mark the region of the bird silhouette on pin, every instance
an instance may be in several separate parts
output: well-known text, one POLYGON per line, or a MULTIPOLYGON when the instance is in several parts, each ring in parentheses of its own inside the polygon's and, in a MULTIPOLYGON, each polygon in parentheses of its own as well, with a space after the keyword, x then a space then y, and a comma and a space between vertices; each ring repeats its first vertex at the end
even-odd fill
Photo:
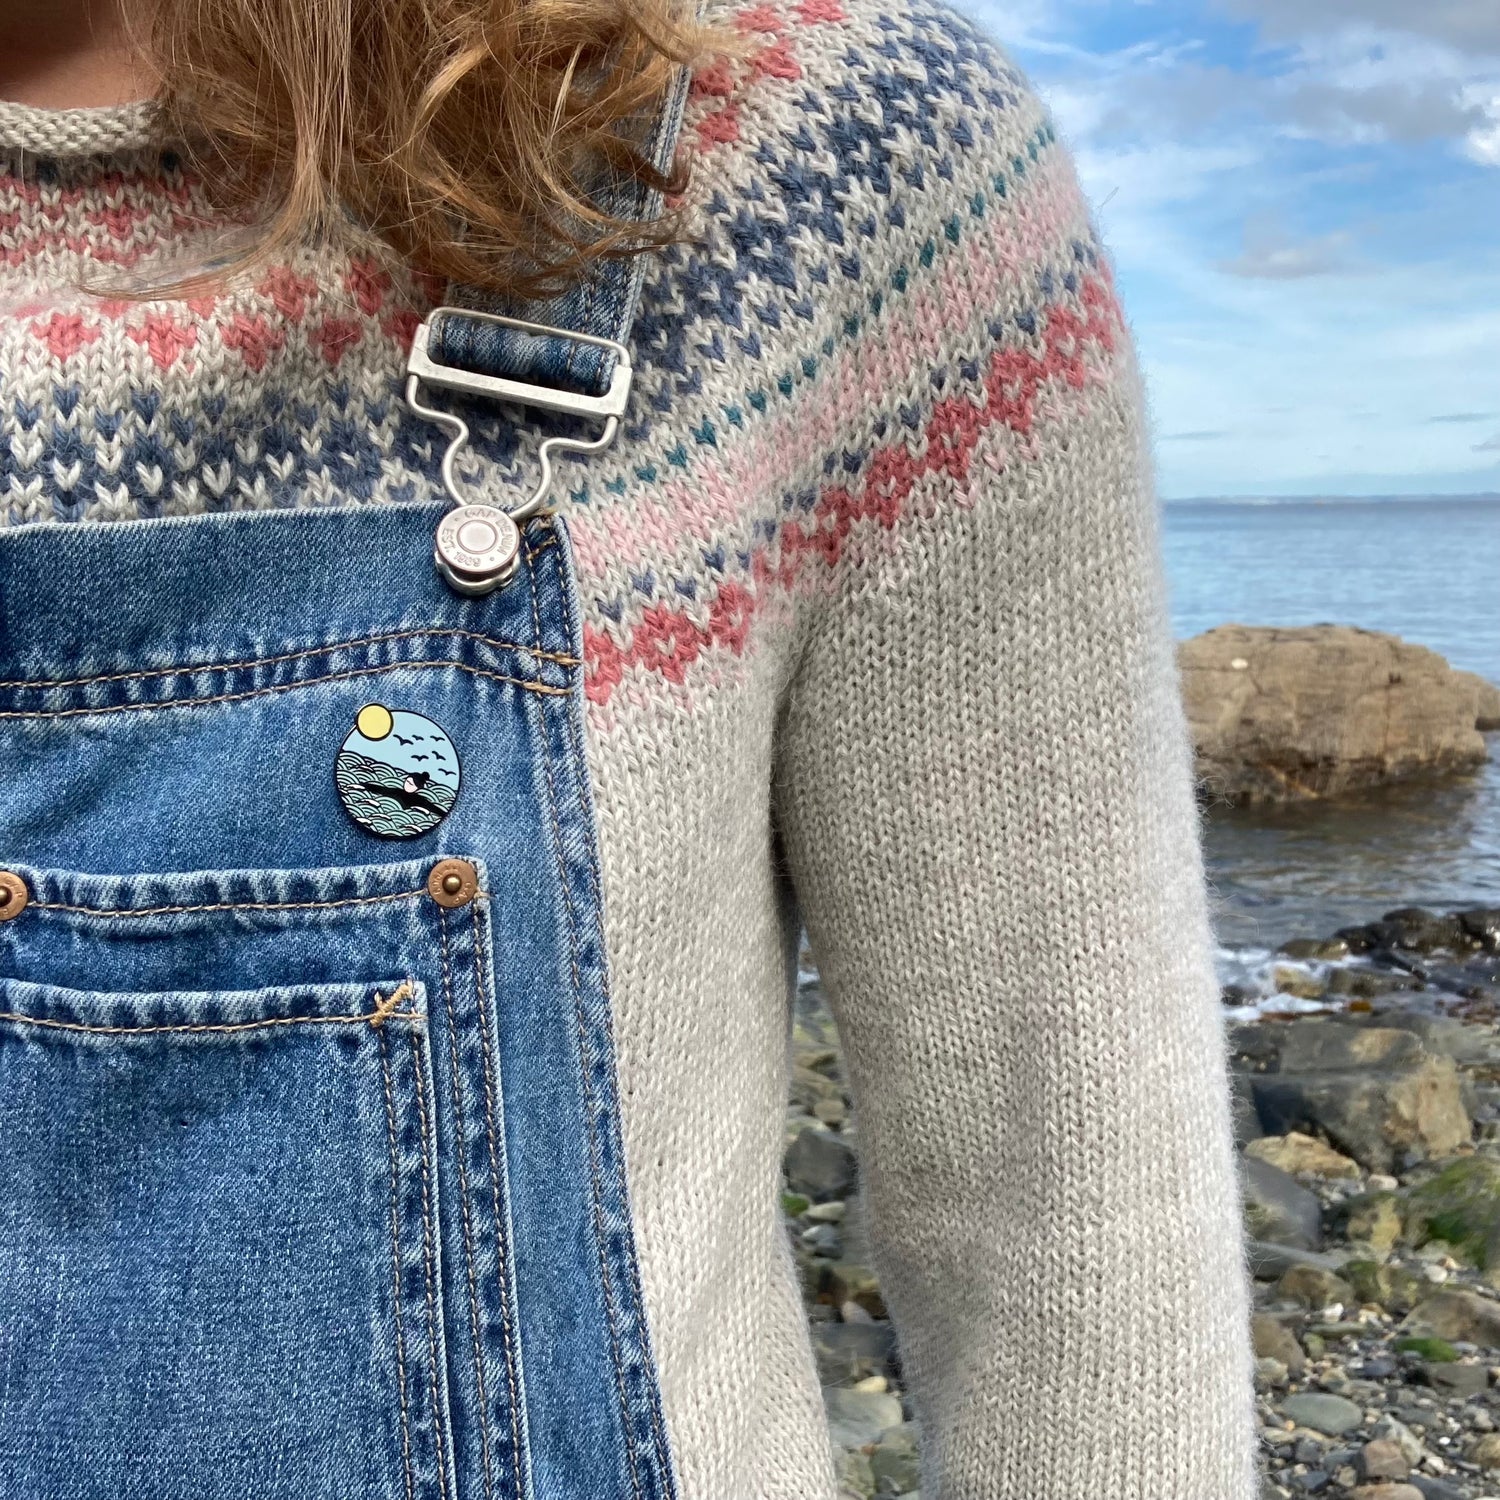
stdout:
POLYGON ((358 710, 355 726, 341 746, 335 765, 335 784, 346 811, 361 828, 382 837, 414 837, 431 830, 448 814, 457 799, 461 775, 456 749, 444 731, 430 719, 408 710, 395 710, 373 702, 358 710), (420 742, 433 748, 419 752, 410 747, 420 742), (434 769, 418 769, 417 760, 436 765, 434 769))

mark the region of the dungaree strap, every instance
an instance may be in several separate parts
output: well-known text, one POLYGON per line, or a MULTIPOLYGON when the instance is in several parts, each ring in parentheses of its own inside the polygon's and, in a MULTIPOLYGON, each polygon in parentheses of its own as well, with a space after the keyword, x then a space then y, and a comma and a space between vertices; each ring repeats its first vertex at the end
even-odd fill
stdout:
MULTIPOLYGON (((599 398, 609 391, 616 361, 614 352, 568 339, 514 329, 448 312, 434 326, 428 352, 434 360, 475 374, 508 379, 599 398)), ((553 297, 528 303, 450 285, 447 303, 518 318, 535 324, 627 343, 639 300, 646 268, 639 255, 596 260, 587 275, 553 297)), ((651 128, 644 155, 664 174, 670 166, 683 115, 690 70, 683 65, 651 128)), ((644 182, 611 177, 594 199, 598 207, 628 221, 647 222, 660 215, 661 193, 644 182)))

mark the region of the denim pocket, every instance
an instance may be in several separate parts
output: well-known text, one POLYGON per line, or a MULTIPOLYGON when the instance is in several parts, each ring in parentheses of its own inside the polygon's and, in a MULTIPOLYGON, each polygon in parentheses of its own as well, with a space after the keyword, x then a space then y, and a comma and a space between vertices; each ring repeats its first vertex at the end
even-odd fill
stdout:
POLYGON ((441 1305, 437 1106, 425 980, 399 966, 361 917, 400 902, 411 878, 401 866, 287 876, 273 872, 108 878, 29 872, 35 907, 2 927, 0 983, 0 1318, 0 1491, 10 1500, 257 1496, 257 1500, 410 1500, 453 1493, 441 1305), (198 973, 216 989, 93 988, 198 973), (287 881, 318 883, 322 899, 303 900, 287 881), (390 969, 372 977, 356 958, 362 951, 390 969), (239 971, 257 988, 229 987, 239 971), (316 971, 345 967, 347 982, 316 971))

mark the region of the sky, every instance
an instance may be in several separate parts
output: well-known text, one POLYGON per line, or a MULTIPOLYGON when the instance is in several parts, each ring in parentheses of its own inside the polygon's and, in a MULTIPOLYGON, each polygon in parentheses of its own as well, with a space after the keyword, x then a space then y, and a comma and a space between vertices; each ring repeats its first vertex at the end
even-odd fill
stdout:
POLYGON ((1074 155, 1110 252, 1147 374, 1162 496, 1459 494, 1500 492, 1500 0, 956 0, 998 37, 1042 93, 1074 155))

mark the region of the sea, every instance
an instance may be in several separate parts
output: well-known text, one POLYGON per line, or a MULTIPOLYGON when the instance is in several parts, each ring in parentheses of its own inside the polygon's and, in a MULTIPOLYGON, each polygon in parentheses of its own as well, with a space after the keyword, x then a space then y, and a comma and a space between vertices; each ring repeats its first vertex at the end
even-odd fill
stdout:
MULTIPOLYGON (((1454 664, 1500 682, 1500 496, 1468 498, 1312 499, 1177 501, 1164 505, 1164 545, 1175 633, 1182 639, 1222 623, 1286 626, 1326 622, 1364 626, 1430 647, 1454 664)), ((1338 801, 1276 809, 1209 810, 1205 847, 1223 971, 1233 973, 1295 936, 1325 936, 1342 926, 1371 921, 1394 907, 1417 905, 1446 910, 1477 904, 1500 905, 1500 737, 1490 736, 1492 761, 1478 773, 1435 783, 1414 784, 1338 801)))

